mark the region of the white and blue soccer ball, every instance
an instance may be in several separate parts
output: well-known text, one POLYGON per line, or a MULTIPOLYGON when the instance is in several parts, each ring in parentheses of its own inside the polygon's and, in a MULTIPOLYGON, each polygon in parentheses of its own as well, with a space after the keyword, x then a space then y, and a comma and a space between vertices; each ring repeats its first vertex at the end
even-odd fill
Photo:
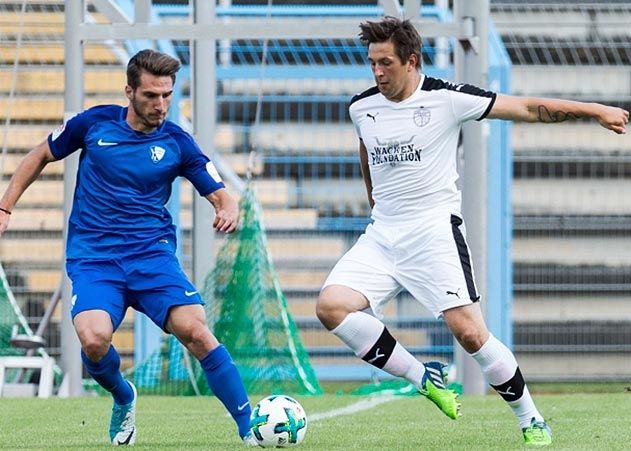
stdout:
POLYGON ((299 445, 304 439, 307 431, 307 417, 304 409, 298 401, 286 395, 273 395, 264 398, 254 406, 251 415, 250 424, 253 435, 260 446, 264 448, 283 447, 290 447, 299 445))

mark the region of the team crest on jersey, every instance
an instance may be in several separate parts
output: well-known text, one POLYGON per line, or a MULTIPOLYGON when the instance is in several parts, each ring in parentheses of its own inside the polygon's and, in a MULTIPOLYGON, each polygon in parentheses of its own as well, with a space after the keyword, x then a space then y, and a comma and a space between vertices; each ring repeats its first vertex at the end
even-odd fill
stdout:
POLYGON ((160 161, 164 156, 166 151, 165 149, 158 146, 151 146, 150 150, 151 152, 151 158, 154 163, 156 163, 160 161))
POLYGON ((430 122, 431 118, 431 114, 430 110, 422 106, 415 110, 413 118, 415 123, 418 127, 422 127, 426 125, 430 122))

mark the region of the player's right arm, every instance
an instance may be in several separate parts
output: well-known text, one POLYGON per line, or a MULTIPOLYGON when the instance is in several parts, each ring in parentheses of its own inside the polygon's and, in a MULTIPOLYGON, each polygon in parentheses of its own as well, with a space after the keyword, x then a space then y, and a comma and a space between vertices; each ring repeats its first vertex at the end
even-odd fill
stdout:
MULTIPOLYGON (((0 208, 7 211, 12 211, 18 200, 24 192, 39 175, 47 164, 56 160, 51 151, 47 138, 31 150, 23 159, 14 173, 4 194, 0 200, 0 208)), ((4 211, 0 210, 0 237, 9 225, 10 214, 4 211)))
POLYGON ((371 208, 375 207, 374 206, 374 201, 372 197, 372 183, 369 168, 367 150, 362 140, 360 138, 359 145, 359 149, 361 173, 364 181, 367 193, 368 201, 371 208))

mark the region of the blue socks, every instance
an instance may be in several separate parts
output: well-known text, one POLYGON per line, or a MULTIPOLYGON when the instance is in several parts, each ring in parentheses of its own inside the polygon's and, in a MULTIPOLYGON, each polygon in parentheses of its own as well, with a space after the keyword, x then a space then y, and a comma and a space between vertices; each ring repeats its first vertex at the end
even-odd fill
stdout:
POLYGON ((220 346, 209 352, 200 362, 205 374, 209 387, 215 395, 224 405, 234 419, 238 426, 239 434, 242 438, 250 431, 250 417, 251 409, 246 391, 241 378, 239 372, 226 348, 222 344, 220 346))
MULTIPOLYGON (((248 397, 240 375, 230 355, 224 346, 220 346, 209 352, 200 362, 205 374, 209 387, 218 399, 222 402, 237 424, 240 436, 244 437, 250 430, 250 419, 251 409, 248 397)), ((133 399, 133 392, 130 385, 124 379, 120 371, 120 357, 114 347, 110 346, 109 350, 103 358, 97 362, 92 362, 82 350, 81 353, 82 360, 88 372, 103 388, 111 393, 116 403, 122 405, 130 403, 133 399)))
POLYGON ((134 396, 131 387, 123 377, 120 371, 120 356, 113 346, 110 346, 109 350, 103 358, 97 362, 91 361, 85 353, 81 350, 81 358, 88 372, 100 386, 111 393, 116 403, 122 405, 132 402, 134 396))

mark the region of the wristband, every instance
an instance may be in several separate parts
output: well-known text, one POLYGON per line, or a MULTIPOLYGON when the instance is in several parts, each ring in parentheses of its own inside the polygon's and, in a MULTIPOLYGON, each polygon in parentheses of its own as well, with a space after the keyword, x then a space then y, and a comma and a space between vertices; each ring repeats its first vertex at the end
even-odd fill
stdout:
POLYGON ((0 211, 1 211, 9 215, 11 215, 12 212, 11 211, 4 208, 0 207, 0 211))

